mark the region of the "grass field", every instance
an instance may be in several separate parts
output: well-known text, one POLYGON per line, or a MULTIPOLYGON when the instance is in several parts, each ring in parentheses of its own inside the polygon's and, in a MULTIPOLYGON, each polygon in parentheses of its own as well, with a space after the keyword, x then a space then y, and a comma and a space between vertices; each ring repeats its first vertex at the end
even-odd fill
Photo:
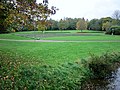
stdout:
MULTIPOLYGON (((89 54, 102 55, 103 53, 110 52, 119 52, 120 50, 120 42, 24 42, 12 41, 0 40, 0 57, 1 61, 0 63, 0 67, 2 67, 0 71, 1 75, 2 75, 0 83, 0 89, 3 90, 8 88, 26 89, 24 88, 31 89, 36 89, 36 88, 40 90, 50 89, 54 90, 58 89, 59 90, 66 89, 70 90, 69 89, 73 90, 74 89, 79 88, 82 80, 86 80, 87 77, 90 77, 91 73, 88 69, 88 64, 86 67, 85 64, 87 63, 81 60, 82 58, 86 59, 91 55, 89 54), (75 62, 80 62, 80 60, 85 63, 83 64, 78 64, 75 62), (12 84, 10 84, 14 82, 15 86, 12 84), (13 78, 14 76, 14 80, 13 82, 13 78)), ((44 40, 64 40, 77 41, 81 40, 91 41, 89 40, 103 41, 107 40, 108 41, 112 40, 115 41, 120 41, 120 36, 104 35, 104 33, 96 32, 89 32, 85 31, 84 33, 79 33, 75 31, 69 31, 55 32, 48 31, 44 33, 44 34, 40 32, 20 32, 9 34, 0 34, 0 39, 5 39, 24 40, 28 40, 39 39, 37 38, 44 40)), ((115 60, 119 60, 118 56, 115 60)), ((105 60, 103 55, 103 60, 105 60)))
POLYGON ((97 41, 98 40, 102 41, 109 40, 107 41, 113 40, 118 41, 116 40, 120 40, 120 36, 111 36, 107 35, 105 36, 73 36, 59 37, 54 37, 44 38, 44 40, 61 40, 74 41, 95 41, 93 40, 97 41))
POLYGON ((42 39, 48 38, 46 39, 52 39, 49 37, 63 37, 67 38, 64 36, 70 36, 68 37, 74 36, 78 36, 79 39, 79 36, 102 36, 105 34, 102 32, 98 31, 94 31, 84 30, 84 32, 81 32, 77 30, 69 30, 65 31, 45 31, 43 34, 41 31, 37 31, 23 32, 18 32, 12 35, 16 36, 27 37, 33 39, 39 39, 37 40, 42 39))
POLYGON ((20 37, 22 36, 17 36, 12 33, 8 34, 0 34, 0 39, 9 39, 22 40, 30 40, 32 38, 20 37))
POLYGON ((30 40, 34 39, 41 40, 60 40, 75 41, 93 41, 91 40, 95 41, 99 40, 102 41, 109 40, 107 41, 113 40, 117 41, 120 40, 120 36, 108 35, 104 35, 104 33, 100 33, 99 31, 99 33, 94 31, 95 32, 90 32, 90 30, 87 34, 86 32, 88 31, 81 33, 77 33, 77 31, 64 31, 60 32, 59 30, 59 32, 55 31, 46 31, 45 33, 39 32, 41 31, 36 32, 30 31, 32 32, 20 32, 9 34, 0 34, 0 39, 8 39, 23 40, 30 40))
MULTIPOLYGON (((6 53, 8 50, 14 52, 23 57, 30 60, 34 60, 30 58, 33 58, 45 64, 49 64, 55 66, 59 64, 61 64, 69 62, 74 62, 81 59, 81 58, 85 58, 89 56, 90 53, 98 54, 98 55, 108 51, 112 52, 113 51, 120 51, 120 42, 70 42, 45 42, 47 43, 41 42, 42 43, 34 42, 20 42, 4 41, 0 41, 0 50, 6 50, 6 53)), ((43 37, 40 39, 47 40, 60 40, 79 41, 89 41, 93 40, 98 41, 108 41, 112 40, 114 41, 118 41, 120 40, 120 36, 106 35, 104 35, 104 33, 92 31, 88 31, 86 30, 83 32, 82 33, 76 30, 71 30, 73 31, 67 30, 69 31, 46 31, 44 34, 39 31, 37 32, 32 31, 30 32, 19 32, 8 34, 0 34, 0 39, 6 39, 25 40, 30 40, 35 39, 32 37, 36 36, 36 38, 38 38, 43 37)))
MULTIPOLYGON (((20 42, 4 41, 0 41, 0 50, 6 50, 7 53, 8 49, 10 51, 15 52, 19 55, 27 59, 32 60, 34 60, 30 58, 34 58, 34 59, 46 64, 55 65, 61 64, 69 62, 74 62, 81 59, 82 58, 84 58, 88 57, 90 53, 101 54, 108 51, 112 52, 113 51, 120 51, 120 42, 88 42, 71 42, 73 43, 67 42, 45 42, 47 43, 41 42, 20 42)), ((117 40, 115 39, 116 37, 118 41, 119 40, 118 36, 114 36, 114 39, 112 37, 108 36, 104 36, 103 35, 102 40, 109 40, 110 37, 112 40, 117 40), (105 37, 107 38, 104 38, 105 37)), ((84 36, 80 36, 84 39, 78 38, 75 36, 76 37, 71 37, 71 41, 72 39, 76 40, 75 38, 83 40, 90 40, 92 39, 84 36)), ((100 38, 95 38, 95 40, 98 40, 100 38)), ((94 39, 93 37, 95 36, 92 36, 93 40, 94 39)), ((66 38, 67 40, 67 37, 63 37, 66 38)), ((69 39, 70 41, 70 38, 69 39)))

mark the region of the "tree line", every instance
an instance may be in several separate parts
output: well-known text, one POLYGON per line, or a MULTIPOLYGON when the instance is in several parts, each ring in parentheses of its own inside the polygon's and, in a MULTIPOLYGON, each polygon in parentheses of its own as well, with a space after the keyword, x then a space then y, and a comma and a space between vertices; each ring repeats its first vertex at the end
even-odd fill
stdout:
POLYGON ((48 17, 50 17, 50 15, 54 15, 58 9, 57 8, 53 6, 50 9, 48 6, 48 0, 43 0, 43 2, 38 4, 37 2, 36 4, 36 0, 0 0, 0 33, 12 32, 21 31, 38 30, 43 30, 41 31, 48 30, 82 30, 80 31, 88 29, 89 30, 98 30, 100 31, 105 30, 109 30, 111 27, 116 26, 120 26, 120 11, 118 10, 117 10, 114 12, 112 17, 106 17, 99 19, 94 19, 90 20, 83 18, 67 18, 69 17, 59 20, 59 21, 51 19, 48 20, 48 17))
POLYGON ((86 30, 86 29, 90 30, 105 31, 109 29, 110 29, 111 26, 120 26, 120 11, 118 10, 116 10, 113 14, 113 16, 111 17, 106 17, 98 19, 93 19, 89 21, 88 19, 82 18, 65 18, 58 21, 50 19, 51 20, 48 20, 47 30, 77 30, 75 29, 80 30, 86 30))

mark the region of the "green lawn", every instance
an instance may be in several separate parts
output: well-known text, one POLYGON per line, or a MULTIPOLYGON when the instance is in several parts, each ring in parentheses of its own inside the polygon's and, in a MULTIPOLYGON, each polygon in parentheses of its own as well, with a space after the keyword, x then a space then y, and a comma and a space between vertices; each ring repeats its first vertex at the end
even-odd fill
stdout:
POLYGON ((44 31, 44 33, 43 33, 40 31, 31 31, 21 32, 17 32, 12 34, 14 37, 17 36, 25 37, 27 40, 27 38, 34 39, 42 39, 47 38, 47 39, 51 37, 58 37, 73 36, 102 36, 105 34, 103 32, 99 31, 93 31, 85 30, 82 32, 81 32, 78 30, 70 30, 62 31, 58 30, 60 31, 44 31))
MULTIPOLYGON (((61 64, 69 62, 74 62, 81 59, 81 58, 85 58, 89 56, 89 53, 100 54, 101 54, 108 51, 112 52, 113 51, 120 51, 120 42, 70 42, 45 42, 47 43, 41 42, 22 42, 4 41, 0 41, 0 50, 2 50, 16 53, 27 60, 33 61, 33 58, 35 61, 39 61, 45 64, 55 65, 55 66, 59 64, 59 63, 61 64)), ((34 35, 34 33, 36 33, 35 36, 38 37, 36 38, 41 37, 40 39, 49 40, 63 40, 80 41, 101 40, 103 41, 108 40, 118 41, 120 40, 120 36, 104 35, 103 33, 99 33, 94 31, 88 31, 88 34, 86 30, 84 33, 76 33, 79 31, 75 30, 72 30, 74 31, 67 30, 69 31, 47 31, 43 34, 39 31, 35 32, 34 31, 28 32, 20 32, 8 34, 0 34, 0 39, 9 39, 24 40, 28 40, 33 39, 34 35), (72 36, 67 36, 69 35, 74 35, 72 36), (60 34, 55 34, 58 33, 60 34), (75 34, 70 34, 73 33, 75 34), (59 35, 61 36, 56 36, 59 35), (42 36, 44 36, 43 38, 42 36)))
MULTIPOLYGON (((0 68, 0 72, 1 76, 0 85, 1 90, 8 89, 8 88, 13 89, 21 89, 19 90, 26 89, 31 90, 35 89, 40 90, 55 90, 59 89, 60 90, 64 89, 73 90, 79 90, 82 85, 83 81, 85 81, 89 79, 93 74, 90 67, 89 67, 93 62, 94 69, 98 68, 100 61, 103 65, 109 64, 108 61, 119 61, 119 56, 116 55, 118 54, 110 54, 106 55, 106 54, 101 57, 97 57, 93 55, 93 60, 91 63, 91 59, 86 59, 89 58, 90 54, 101 55, 104 53, 109 52, 114 52, 112 51, 119 52, 120 50, 120 42, 26 42, 10 41, 0 40, 0 66, 3 68, 0 68), (107 62, 106 64, 103 62, 107 62)), ((118 36, 114 36, 104 35, 104 33, 73 33, 72 34, 67 32, 49 32, 42 34, 41 32, 17 32, 19 33, 5 34, 0 34, 0 39, 9 39, 22 40, 26 40, 33 39, 34 35, 34 33, 36 33, 36 38, 44 39, 57 40, 75 40, 73 41, 80 40, 120 40, 118 36), (72 36, 67 36, 69 35, 74 35, 72 36)), ((111 62, 110 66, 113 64, 111 62)))
POLYGON ((111 41, 109 40, 120 40, 120 36, 104 35, 100 35, 102 36, 68 36, 64 37, 66 36, 56 37, 52 37, 44 38, 44 40, 62 40, 75 41, 80 41, 78 40, 83 41, 84 41, 87 40, 85 41, 92 40, 97 40, 95 41, 99 40, 103 40, 103 41, 107 40, 111 41))
POLYGON ((110 51, 110 52, 115 51, 120 51, 120 42, 103 42, 105 43, 99 42, 80 42, 82 43, 74 42, 73 43, 67 42, 58 42, 60 43, 52 42, 41 43, 37 42, 20 42, 4 41, 0 41, 0 50, 8 52, 14 52, 18 55, 24 58, 26 59, 24 60, 30 61, 30 62, 34 60, 38 62, 40 62, 44 64, 47 64, 55 66, 59 64, 67 63, 70 62, 74 62, 80 60, 81 58, 85 58, 89 56, 90 53, 98 54, 102 54, 102 53, 110 51))
POLYGON ((50 40, 61 40, 76 41, 80 41, 78 40, 82 41, 87 40, 85 41, 90 40, 104 40, 102 41, 107 40, 120 40, 120 36, 106 35, 105 35, 102 33, 88 33, 90 32, 86 33, 73 33, 76 31, 71 32, 73 31, 69 31, 69 34, 66 30, 66 33, 65 31, 61 33, 59 30, 59 32, 55 31, 47 31, 43 34, 39 31, 35 32, 31 31, 32 32, 20 32, 8 34, 0 34, 0 39, 8 39, 23 40, 30 40, 35 39, 50 40))
POLYGON ((18 36, 13 33, 9 33, 11 34, 0 34, 0 39, 9 39, 22 40, 30 40, 30 38, 23 37, 18 35, 18 36))

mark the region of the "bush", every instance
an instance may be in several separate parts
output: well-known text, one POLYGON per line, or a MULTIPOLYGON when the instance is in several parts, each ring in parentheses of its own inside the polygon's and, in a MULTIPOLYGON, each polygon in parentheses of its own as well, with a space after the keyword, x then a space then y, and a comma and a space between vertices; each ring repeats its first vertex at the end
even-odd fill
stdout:
POLYGON ((112 26, 111 28, 113 31, 113 35, 120 35, 120 26, 112 26))
POLYGON ((111 70, 112 72, 114 68, 113 68, 115 63, 120 62, 120 53, 116 53, 112 52, 114 53, 104 53, 106 54, 99 56, 95 56, 97 55, 92 54, 90 59, 89 60, 90 62, 88 64, 89 68, 92 72, 94 76, 94 78, 103 78, 110 75, 111 74, 111 70))
POLYGON ((116 35, 120 35, 120 26, 111 26, 111 28, 105 32, 107 33, 105 34, 109 34, 112 35, 110 34, 116 35))
POLYGON ((111 29, 107 29, 105 33, 106 34, 112 35, 112 30, 111 29))
POLYGON ((120 35, 120 29, 115 29, 113 35, 120 35))
POLYGON ((115 62, 120 62, 120 53, 107 53, 101 56, 91 55, 91 58, 87 60, 83 59, 78 62, 72 63, 68 63, 61 65, 57 66, 59 67, 54 67, 47 65, 39 65, 41 66, 37 65, 34 59, 33 62, 30 62, 31 60, 30 61, 26 60, 20 56, 16 53, 16 54, 13 52, 0 51, 0 90, 41 90, 80 90, 83 83, 83 82, 92 77, 100 77, 108 74, 105 74, 110 70, 115 62))
POLYGON ((40 65, 39 67, 33 64, 30 63, 32 62, 25 62, 29 60, 24 60, 24 58, 20 58, 22 57, 14 54, 16 53, 12 52, 8 52, 0 51, 0 74, 0 90, 9 90, 14 89, 12 90, 17 89, 24 90, 22 89, 33 90, 35 89, 40 90, 58 90, 67 89, 76 90, 80 89, 81 83, 81 81, 84 81, 90 74, 88 73, 89 71, 90 70, 83 67, 78 63, 68 63, 61 65, 57 67, 53 67, 48 65, 40 65))

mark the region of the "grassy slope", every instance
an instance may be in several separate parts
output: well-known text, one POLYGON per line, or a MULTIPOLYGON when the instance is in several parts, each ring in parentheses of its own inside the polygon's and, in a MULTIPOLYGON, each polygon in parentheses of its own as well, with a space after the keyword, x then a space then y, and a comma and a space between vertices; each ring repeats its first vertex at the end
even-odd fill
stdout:
POLYGON ((72 40, 74 41, 79 40, 77 41, 82 40, 120 40, 120 36, 105 35, 102 31, 100 34, 100 31, 93 31, 83 30, 85 31, 81 33, 79 30, 69 30, 65 31, 61 31, 63 32, 59 31, 45 31, 44 35, 41 31, 37 31, 33 32, 35 31, 25 32, 17 32, 11 35, 12 34, 8 34, 7 36, 7 33, 5 37, 5 35, 0 35, 0 38, 7 38, 7 37, 12 39, 16 38, 17 39, 29 39, 31 38, 32 40, 35 36, 36 39, 53 40, 72 40), (25 38, 25 37, 29 37, 29 38, 25 38), (80 33, 77 33, 78 32, 80 33), (21 36, 23 37, 20 37, 21 36))
MULTIPOLYGON (((120 51, 120 42, 107 42, 102 43, 94 42, 83 42, 79 43, 77 42, 71 43, 65 42, 67 43, 56 43, 51 42, 47 43, 27 42, 22 42, 4 41, 0 41, 0 58, 1 62, 0 63, 2 67, 0 71, 1 75, 0 88, 4 88, 0 90, 4 90, 9 88, 7 87, 11 87, 9 89, 36 89, 41 90, 45 89, 47 90, 49 89, 54 90, 58 89, 60 90, 64 89, 77 90, 79 89, 81 81, 86 80, 89 75, 90 78, 91 74, 87 67, 80 63, 81 64, 73 63, 67 63, 70 62, 74 62, 80 60, 81 58, 85 58, 89 56, 89 53, 99 54, 99 55, 103 53, 103 52, 110 51, 110 52, 115 51, 120 51), (53 67, 47 65, 58 66, 57 68, 53 67), (58 64, 63 64, 62 66, 58 64), (14 83, 16 84, 11 84, 14 83)), ((0 38, 11 39, 27 39, 27 38, 16 36, 9 34, 0 35, 0 38)), ((119 36, 114 36, 107 37, 109 36, 104 36, 99 38, 91 36, 91 37, 99 39, 101 38, 106 41, 106 38, 115 40, 119 40, 119 36)), ((73 36, 75 37, 64 37, 69 39, 72 40, 80 39, 85 40, 90 40, 88 36, 84 37, 82 36, 78 38, 79 37, 73 36)), ((26 32, 22 32, 23 35, 26 32)), ((99 60, 97 59, 95 58, 95 60, 99 60)), ((84 64, 86 65, 86 61, 84 64)))
MULTIPOLYGON (((33 61, 33 59, 37 61, 39 61, 47 64, 54 65, 58 65, 60 63, 73 62, 78 60, 82 58, 85 58, 89 56, 89 53, 102 54, 103 52, 110 51, 120 51, 120 43, 116 42, 117 43, 111 42, 104 42, 106 43, 100 42, 102 43, 94 42, 87 42, 77 43, 79 42, 71 43, 67 43, 69 42, 63 43, 51 43, 53 42, 46 43, 22 42, 16 42, 0 41, 0 50, 16 52, 19 55, 25 58, 29 61, 33 61)), ((103 33, 100 33, 100 36, 72 36, 56 37, 47 38, 45 39, 56 40, 120 40, 119 36, 115 36, 103 35, 103 33)), ((23 34, 30 33, 28 34, 35 33, 32 31, 30 32, 19 32, 11 34, 0 34, 0 39, 8 39, 27 40, 27 39, 29 40, 31 38, 19 37, 21 36, 16 36, 16 34, 23 34)), ((62 31, 63 32, 68 32, 72 33, 77 32, 79 31, 62 31)), ((48 31, 46 32, 50 33, 57 32, 55 31, 51 32, 52 31, 48 31)), ((42 33, 41 32, 37 31, 39 32, 34 32, 38 34, 42 33)), ((90 34, 94 34, 96 35, 96 33, 92 33, 90 34)), ((56 31, 59 32, 62 32, 60 31, 56 31)), ((89 32, 91 32, 90 30, 89 32)))
MULTIPOLYGON (((57 36, 53 34, 52 36, 54 37, 49 37, 49 34, 46 35, 45 33, 44 36, 45 34, 47 38, 45 38, 43 37, 44 40, 70 40, 74 41, 79 40, 120 40, 120 36, 105 35, 103 35, 101 34, 100 36, 65 36, 55 37, 57 36)), ((0 34, 0 39, 9 39, 22 40, 31 40, 33 36, 33 35, 29 38, 27 38, 23 36, 24 37, 16 35, 17 34, 19 33, 14 33, 16 34, 0 34)), ((30 33, 29 34, 33 32, 21 32, 18 34, 25 34, 28 33, 26 34, 30 33)), ((42 33, 36 32, 37 34, 35 35, 39 34, 40 37, 42 37, 41 34, 42 33)), ((91 34, 93 34, 92 32, 91 34)), ((94 34, 96 35, 96 33, 94 34)))
POLYGON ((115 36, 105 35, 103 36, 73 36, 59 37, 50 37, 43 39, 46 40, 67 40, 70 41, 68 40, 72 41, 76 41, 79 40, 77 41, 82 40, 120 40, 120 36, 115 36))
POLYGON ((36 61, 43 63, 44 64, 49 64, 55 66, 59 64, 61 64, 69 62, 74 62, 81 59, 81 58, 85 58, 89 56, 89 53, 102 54, 103 52, 110 51, 120 51, 120 43, 111 43, 113 42, 105 43, 92 42, 86 43, 88 42, 80 43, 67 43, 69 42, 63 43, 54 43, 56 42, 52 43, 53 42, 45 43, 39 43, 35 42, 37 43, 31 42, 12 42, 4 41, 0 41, 0 50, 8 52, 8 51, 10 52, 14 52, 24 58, 27 58, 24 60, 29 61, 33 61, 34 59, 36 63, 36 61))
POLYGON ((23 37, 19 36, 17 36, 11 33, 12 34, 0 34, 0 39, 9 39, 22 40, 30 40, 30 38, 23 37))

